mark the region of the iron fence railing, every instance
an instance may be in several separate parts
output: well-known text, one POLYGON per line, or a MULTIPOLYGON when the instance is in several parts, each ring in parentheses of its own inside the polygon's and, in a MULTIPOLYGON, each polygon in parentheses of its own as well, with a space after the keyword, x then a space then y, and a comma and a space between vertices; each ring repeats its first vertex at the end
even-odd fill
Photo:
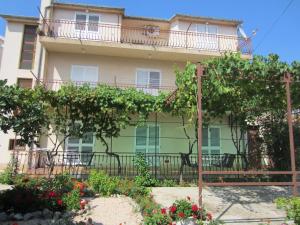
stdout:
POLYGON ((250 37, 247 39, 239 37, 235 35, 229 35, 213 34, 187 31, 165 30, 161 29, 151 33, 144 27, 130 27, 121 25, 117 25, 100 23, 91 23, 79 22, 68 20, 44 20, 43 30, 39 35, 44 35, 49 37, 74 39, 109 42, 124 43, 142 45, 157 46, 173 48, 182 48, 216 52, 239 52, 250 55, 252 54, 252 45, 250 37))
MULTIPOLYGON (((15 151, 13 155, 15 164, 17 164, 19 173, 24 173, 29 175, 42 176, 47 176, 49 173, 49 161, 52 160, 54 167, 51 175, 67 172, 77 177, 86 178, 91 169, 103 170, 108 174, 112 176, 118 176, 132 178, 137 175, 137 169, 135 163, 137 154, 133 153, 127 153, 115 152, 117 156, 112 156, 104 152, 83 153, 71 152, 67 151, 63 152, 58 152, 53 158, 49 158, 49 152, 45 151, 15 151)), ((155 153, 151 154, 144 154, 143 156, 148 164, 151 174, 158 179, 170 179, 191 181, 197 179, 197 170, 198 166, 196 153, 189 155, 181 153, 155 153), (188 163, 184 159, 184 155, 188 156, 188 163)), ((251 170, 251 162, 248 160, 253 161, 250 156, 234 154, 203 154, 203 171, 236 171, 251 170)), ((263 168, 267 170, 272 166, 265 155, 255 159, 255 169, 263 168)), ((217 176, 209 175, 215 177, 217 176)))

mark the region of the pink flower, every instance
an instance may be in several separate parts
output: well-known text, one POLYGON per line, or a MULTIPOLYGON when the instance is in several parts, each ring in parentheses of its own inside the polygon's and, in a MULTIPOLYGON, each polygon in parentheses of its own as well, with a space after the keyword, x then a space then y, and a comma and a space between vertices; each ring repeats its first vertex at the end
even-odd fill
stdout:
POLYGON ((161 214, 166 214, 166 209, 164 208, 161 209, 161 214))
POLYGON ((196 204, 193 204, 191 208, 193 212, 197 212, 199 208, 198 207, 196 204))
POLYGON ((206 215, 208 221, 212 220, 212 214, 211 213, 207 213, 207 217, 206 215))
POLYGON ((58 199, 57 202, 58 205, 61 206, 63 205, 63 201, 60 199, 58 199))
POLYGON ((48 196, 49 198, 53 198, 57 196, 55 192, 51 191, 48 193, 48 196))
POLYGON ((186 215, 182 212, 179 212, 178 215, 180 218, 184 218, 185 216, 186 215))
POLYGON ((173 213, 175 213, 177 209, 175 205, 174 205, 170 207, 170 211, 173 213))

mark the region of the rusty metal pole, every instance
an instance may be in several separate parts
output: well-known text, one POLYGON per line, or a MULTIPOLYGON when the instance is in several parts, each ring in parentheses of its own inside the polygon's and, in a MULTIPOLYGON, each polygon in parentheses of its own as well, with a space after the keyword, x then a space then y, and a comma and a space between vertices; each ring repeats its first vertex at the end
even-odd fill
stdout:
POLYGON ((202 191, 203 187, 202 166, 202 81, 203 71, 203 67, 199 64, 197 67, 197 73, 198 93, 197 109, 198 113, 198 181, 199 197, 198 202, 200 207, 202 207, 202 191))
POLYGON ((293 128, 292 109, 291 102, 290 87, 291 79, 291 75, 292 74, 288 73, 286 75, 285 73, 284 79, 286 87, 287 103, 287 115, 289 131, 290 152, 291 165, 292 175, 293 191, 293 195, 296 196, 297 194, 297 175, 296 171, 295 154, 294 139, 293 128))

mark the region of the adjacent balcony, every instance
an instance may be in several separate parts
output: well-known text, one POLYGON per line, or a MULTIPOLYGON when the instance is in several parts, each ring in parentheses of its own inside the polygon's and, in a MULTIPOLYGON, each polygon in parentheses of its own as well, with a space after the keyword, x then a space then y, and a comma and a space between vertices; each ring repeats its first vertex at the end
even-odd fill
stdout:
POLYGON ((120 25, 78 22, 66 20, 44 20, 43 28, 40 34, 42 44, 50 51, 78 52, 96 54, 105 54, 115 56, 119 56, 164 59, 170 59, 181 61, 195 61, 202 57, 219 56, 225 52, 239 52, 245 57, 251 57, 252 52, 251 43, 251 39, 246 39, 231 35, 225 35, 169 30, 152 29, 148 27, 128 27, 120 25))

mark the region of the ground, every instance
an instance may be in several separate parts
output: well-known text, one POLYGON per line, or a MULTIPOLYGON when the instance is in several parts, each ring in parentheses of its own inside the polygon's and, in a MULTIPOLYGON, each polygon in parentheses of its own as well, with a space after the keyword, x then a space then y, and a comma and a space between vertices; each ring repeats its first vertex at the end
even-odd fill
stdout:
MULTIPOLYGON (((276 187, 215 187, 213 188, 205 188, 203 191, 203 199, 205 207, 212 213, 215 219, 220 219, 226 223, 224 224, 257 225, 263 222, 272 224, 273 225, 281 225, 284 220, 285 214, 283 210, 278 210, 273 202, 276 197, 290 196, 291 192, 288 188, 276 187)), ((168 207, 177 199, 182 199, 190 196, 191 200, 196 203, 198 202, 198 187, 159 187, 157 188, 153 188, 152 193, 155 200, 164 207, 168 207)))
MULTIPOLYGON (((92 218, 94 225, 137 225, 141 224, 142 218, 141 214, 137 210, 137 206, 133 200, 128 197, 121 196, 117 197, 106 197, 108 198, 101 197, 95 198, 90 201, 91 210, 90 214, 84 217, 92 218)), ((82 218, 78 217, 74 219, 76 220, 82 221, 82 218)))
MULTIPOLYGON (((276 197, 291 196, 291 189, 280 187, 216 187, 214 188, 204 188, 203 195, 204 204, 208 211, 213 213, 214 218, 222 220, 227 224, 238 225, 257 225, 263 222, 273 225, 281 225, 284 220, 285 214, 283 210, 278 210, 273 202, 276 197)), ((90 201, 91 211, 90 215, 85 215, 86 218, 92 218, 95 225, 137 225, 141 224, 142 218, 141 214, 137 212, 137 206, 133 200, 127 197, 120 196, 116 197, 99 197, 95 198, 90 201)), ((198 187, 158 187, 152 189, 152 193, 155 200, 164 207, 168 207, 177 199, 183 199, 189 196, 193 202, 197 203, 198 199, 198 187)), ((6 185, 0 185, 0 191, 10 187, 6 185)))

